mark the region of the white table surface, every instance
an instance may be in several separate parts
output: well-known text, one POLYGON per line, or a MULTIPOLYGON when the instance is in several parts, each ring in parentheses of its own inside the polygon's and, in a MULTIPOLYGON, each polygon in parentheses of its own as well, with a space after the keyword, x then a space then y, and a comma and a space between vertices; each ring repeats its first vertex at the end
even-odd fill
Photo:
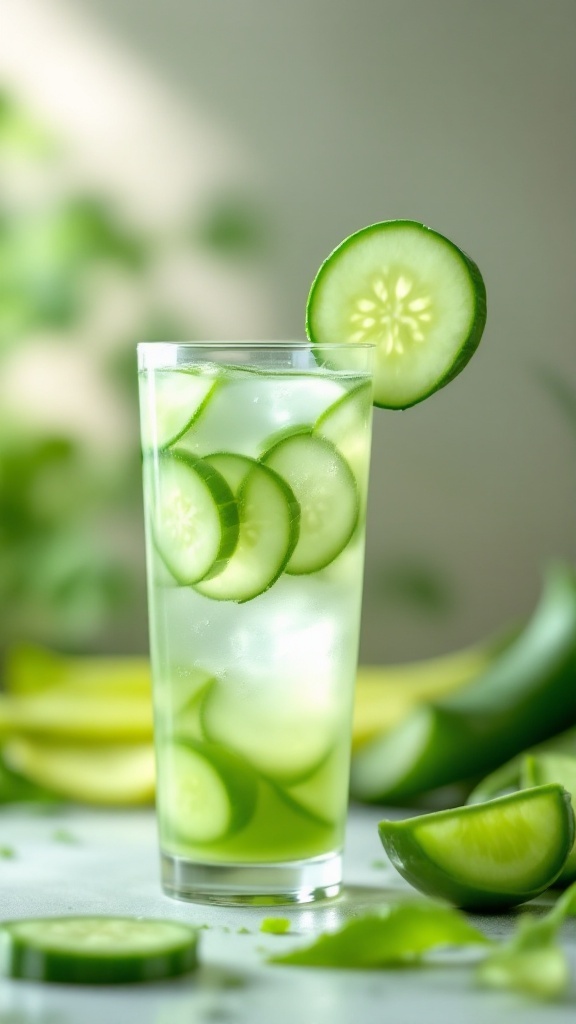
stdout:
MULTIPOLYGON (((316 934, 388 899, 413 898, 414 892, 385 861, 376 828, 382 810, 354 807, 350 813, 345 861, 345 889, 337 899, 301 908, 224 908, 174 901, 160 890, 155 819, 152 811, 117 812, 70 809, 41 813, 22 806, 0 808, 0 847, 13 847, 15 857, 0 859, 0 918, 81 913, 166 917, 208 927, 201 932, 200 969, 190 976, 165 982, 100 988, 1 980, 0 985, 0 1024, 298 1024, 485 1024, 492 1019, 521 1024, 576 1024, 576 919, 568 923, 562 940, 568 950, 574 977, 569 995, 561 1003, 539 1003, 515 994, 481 990, 475 986, 470 965, 434 966, 405 970, 351 971, 272 966, 265 962, 266 953, 290 949, 316 934), (274 915, 291 918, 290 935, 272 935, 259 932, 262 918, 274 915)), ((472 918, 486 933, 496 937, 511 933, 514 914, 472 918)), ((547 905, 546 897, 534 902, 537 908, 547 905)))

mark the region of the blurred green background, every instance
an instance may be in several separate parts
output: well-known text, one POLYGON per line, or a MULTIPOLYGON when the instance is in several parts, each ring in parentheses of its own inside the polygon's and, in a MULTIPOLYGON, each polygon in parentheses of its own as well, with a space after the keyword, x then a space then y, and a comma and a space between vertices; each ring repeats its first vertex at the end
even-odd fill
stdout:
POLYGON ((543 565, 553 556, 573 560, 576 543, 576 483, 572 395, 576 388, 572 299, 576 246, 576 8, 571 0, 293 0, 289 5, 256 0, 166 0, 160 5, 131 0, 21 0, 4 8, 0 45, 0 648, 24 639, 71 651, 144 651, 147 643, 135 376, 135 343, 142 338, 301 338, 307 289, 321 260, 345 235, 371 221, 400 216, 423 220, 468 249, 485 274, 490 311, 484 342, 465 375, 428 402, 404 414, 376 412, 361 659, 368 662, 409 660, 460 647, 530 612, 540 588, 543 565))

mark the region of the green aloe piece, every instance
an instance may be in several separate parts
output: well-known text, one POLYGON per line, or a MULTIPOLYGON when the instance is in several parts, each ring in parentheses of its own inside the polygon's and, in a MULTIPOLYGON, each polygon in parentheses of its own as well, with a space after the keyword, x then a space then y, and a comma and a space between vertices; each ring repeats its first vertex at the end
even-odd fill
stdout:
POLYGON ((429 902, 415 902, 390 906, 384 905, 374 912, 346 922, 338 931, 321 935, 309 945, 284 954, 270 957, 268 962, 277 964, 341 968, 376 968, 388 966, 415 964, 430 951, 443 947, 456 947, 486 945, 490 940, 468 922, 465 916, 457 910, 429 902))
POLYGON ((351 771, 351 793, 358 800, 401 804, 423 792, 490 772, 528 747, 545 740, 576 722, 576 578, 572 567, 555 563, 549 569, 538 606, 522 632, 483 673, 454 693, 417 707, 394 728, 364 745, 353 757, 351 771))
POLYGON ((567 916, 576 915, 576 883, 563 893, 554 906, 544 917, 539 918, 526 914, 520 918, 516 932, 508 942, 501 943, 490 952, 477 968, 476 977, 480 984, 489 987, 514 990, 543 999, 558 999, 565 993, 571 978, 565 952, 558 942, 558 934, 567 916))

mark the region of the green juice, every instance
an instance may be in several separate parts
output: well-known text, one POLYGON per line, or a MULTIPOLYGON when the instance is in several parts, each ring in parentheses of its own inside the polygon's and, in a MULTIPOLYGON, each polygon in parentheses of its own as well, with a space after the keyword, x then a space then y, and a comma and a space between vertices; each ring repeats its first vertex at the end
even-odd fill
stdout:
POLYGON ((370 374, 357 370, 327 370, 308 358, 305 368, 194 360, 193 352, 185 365, 141 365, 140 379, 150 630, 157 765, 157 807, 161 849, 166 863, 205 866, 266 866, 329 859, 342 851, 347 806, 351 723, 360 616, 372 399, 370 374))

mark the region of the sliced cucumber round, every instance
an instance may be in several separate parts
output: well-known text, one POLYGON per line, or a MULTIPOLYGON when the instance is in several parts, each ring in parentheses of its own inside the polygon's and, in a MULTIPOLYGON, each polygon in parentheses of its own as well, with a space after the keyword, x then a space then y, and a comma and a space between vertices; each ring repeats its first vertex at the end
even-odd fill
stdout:
MULTIPOLYGON (((306 328, 311 342, 321 350, 323 345, 342 343, 375 343, 377 347, 374 401, 377 406, 395 409, 407 408, 421 401, 451 381, 465 366, 478 346, 486 320, 486 291, 480 271, 474 262, 446 237, 417 222, 396 219, 371 225, 346 238, 323 263, 312 285, 307 304, 306 328)), ((322 359, 335 366, 339 366, 338 353, 323 351, 322 359)))
POLYGON ((300 506, 300 528, 298 541, 285 569, 287 573, 297 575, 313 573, 329 565, 344 549, 354 532, 359 513, 358 489, 351 469, 332 443, 308 430, 302 430, 293 433, 275 444, 262 456, 262 462, 275 471, 284 479, 294 494, 300 506))
POLYGON ((159 457, 157 467, 151 467, 152 478, 153 532, 156 546, 170 572, 182 586, 196 583, 211 573, 219 572, 235 548, 238 537, 238 507, 229 486, 218 471, 203 461, 188 454, 176 450, 159 457))
POLYGON ((181 740, 199 740, 203 738, 200 721, 200 709, 206 693, 215 680, 213 675, 199 666, 182 664, 173 664, 168 671, 158 671, 158 684, 154 689, 154 720, 155 731, 158 736, 167 737, 175 736, 181 740))
POLYGON ((227 480, 237 501, 239 517, 239 536, 233 555, 229 558, 221 572, 196 585, 196 589, 205 596, 218 600, 249 601, 269 589, 285 568, 295 547, 299 535, 300 508, 290 488, 276 472, 250 458, 232 454, 220 453, 203 460, 211 465, 227 480))
POLYGON ((159 779, 159 802, 161 826, 166 835, 181 842, 199 845, 210 843, 228 836, 242 828, 250 819, 255 808, 257 792, 257 777, 247 764, 239 757, 216 744, 189 741, 168 743, 159 760, 161 771, 159 779))
POLYGON ((120 917, 70 917, 31 918, 4 922, 0 927, 2 942, 2 971, 6 976, 36 981, 83 984, 111 984, 158 980, 190 972, 197 964, 198 931, 187 925, 166 920, 120 917))
POLYGON ((366 501, 370 454, 370 427, 372 416, 373 387, 371 382, 363 382, 344 394, 319 417, 314 426, 314 433, 332 443, 344 458, 353 472, 364 505, 366 501))
POLYGON ((207 693, 202 708, 201 717, 204 734, 212 741, 238 753, 263 776, 286 785, 299 782, 315 772, 328 756, 340 723, 335 714, 331 715, 326 705, 302 707, 302 702, 293 696, 290 705, 268 686, 233 684, 219 680, 207 693))
POLYGON ((201 413, 217 383, 216 378, 207 376, 185 369, 173 369, 143 372, 140 377, 140 395, 142 447, 145 451, 151 448, 162 449, 172 444, 182 436, 201 413))
POLYGON ((339 743, 327 756, 318 767, 301 782, 278 789, 280 796, 302 814, 323 825, 334 826, 345 819, 348 800, 348 771, 349 763, 348 748, 339 743))

